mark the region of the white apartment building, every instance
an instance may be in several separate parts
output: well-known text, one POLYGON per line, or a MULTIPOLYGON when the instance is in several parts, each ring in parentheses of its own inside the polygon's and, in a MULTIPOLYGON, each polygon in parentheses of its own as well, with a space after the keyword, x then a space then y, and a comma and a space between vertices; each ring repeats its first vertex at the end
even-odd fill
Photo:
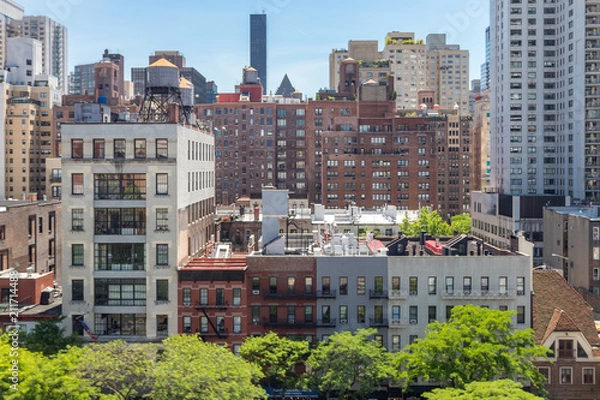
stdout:
POLYGON ((491 51, 491 77, 492 185, 504 193, 515 195, 560 195, 574 198, 599 201, 600 194, 600 1, 578 0, 561 1, 555 0, 499 0, 491 3, 491 25, 490 29, 491 51))
POLYGON ((0 70, 4 69, 5 65, 7 52, 6 45, 7 45, 6 41, 8 36, 7 27, 8 23, 12 20, 21 20, 24 14, 24 10, 23 6, 11 0, 0 0, 0 70))
POLYGON ((54 76, 58 78, 58 87, 66 94, 68 87, 68 47, 67 28, 48 17, 44 16, 25 16, 20 20, 11 20, 7 22, 8 37, 27 37, 38 40, 42 43, 42 64, 43 74, 54 76))
POLYGON ((63 153, 62 157, 63 247, 63 313, 67 318, 67 332, 75 331, 84 334, 79 320, 83 320, 100 339, 117 337, 133 341, 156 340, 177 332, 177 268, 195 256, 202 255, 214 232, 214 138, 211 133, 173 123, 87 123, 62 125, 63 153))

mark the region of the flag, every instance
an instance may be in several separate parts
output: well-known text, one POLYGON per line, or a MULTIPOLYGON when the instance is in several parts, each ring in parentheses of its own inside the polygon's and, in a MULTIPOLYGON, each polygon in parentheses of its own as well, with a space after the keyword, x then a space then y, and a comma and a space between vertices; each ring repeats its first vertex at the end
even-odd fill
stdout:
POLYGON ((90 337, 94 342, 97 341, 98 337, 98 335, 93 333, 92 332, 88 325, 82 320, 79 321, 79 322, 82 326, 84 330, 90 337))

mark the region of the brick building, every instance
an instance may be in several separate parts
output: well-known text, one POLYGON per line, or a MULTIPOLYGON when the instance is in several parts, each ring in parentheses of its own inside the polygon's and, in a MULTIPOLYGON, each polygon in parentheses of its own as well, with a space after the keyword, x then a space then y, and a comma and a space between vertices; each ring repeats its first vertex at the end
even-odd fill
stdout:
POLYGON ((178 329, 179 333, 199 333, 203 340, 223 345, 227 345, 236 352, 248 334, 247 330, 248 322, 247 311, 246 256, 238 256, 223 258, 218 247, 216 254, 220 258, 197 258, 193 259, 178 271, 178 312, 179 316, 178 329))

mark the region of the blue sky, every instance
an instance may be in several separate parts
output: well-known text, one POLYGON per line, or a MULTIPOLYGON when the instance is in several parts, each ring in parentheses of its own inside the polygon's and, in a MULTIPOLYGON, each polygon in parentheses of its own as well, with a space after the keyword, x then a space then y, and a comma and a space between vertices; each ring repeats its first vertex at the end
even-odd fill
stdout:
POLYGON ((274 92, 286 72, 295 88, 312 97, 319 88, 328 87, 328 56, 333 48, 347 48, 348 40, 379 40, 381 51, 386 33, 390 31, 415 32, 417 38, 424 38, 429 33, 447 33, 448 41, 470 51, 471 68, 470 79, 480 78, 480 64, 485 60, 484 30, 489 24, 489 0, 433 0, 423 3, 405 0, 387 1, 373 0, 369 1, 263 0, 181 0, 176 2, 160 0, 16 0, 25 7, 25 15, 48 15, 69 29, 69 72, 75 65, 99 61, 105 48, 124 55, 126 66, 125 77, 129 80, 131 67, 147 65, 149 55, 156 50, 179 50, 184 54, 188 65, 196 68, 208 79, 215 80, 220 92, 232 92, 235 84, 241 82, 241 69, 249 63, 249 14, 265 11, 268 16, 268 88, 274 92))

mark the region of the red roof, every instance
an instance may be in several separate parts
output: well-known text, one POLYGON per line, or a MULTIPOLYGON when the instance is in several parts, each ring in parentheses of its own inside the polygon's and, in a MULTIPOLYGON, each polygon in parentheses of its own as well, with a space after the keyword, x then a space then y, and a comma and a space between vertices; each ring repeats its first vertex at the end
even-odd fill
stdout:
POLYGON ((440 242, 435 241, 437 240, 427 240, 426 239, 425 244, 426 249, 437 255, 442 255, 443 253, 443 244, 440 242))
POLYGON ((381 241, 374 239, 373 241, 365 243, 370 251, 374 253, 378 252, 378 250, 383 249, 387 249, 385 245, 383 245, 381 241))
POLYGON ((190 269, 215 270, 227 269, 228 270, 244 270, 247 268, 246 259, 245 255, 242 257, 236 256, 235 257, 221 258, 195 258, 191 260, 187 263, 183 269, 189 270, 190 269))

